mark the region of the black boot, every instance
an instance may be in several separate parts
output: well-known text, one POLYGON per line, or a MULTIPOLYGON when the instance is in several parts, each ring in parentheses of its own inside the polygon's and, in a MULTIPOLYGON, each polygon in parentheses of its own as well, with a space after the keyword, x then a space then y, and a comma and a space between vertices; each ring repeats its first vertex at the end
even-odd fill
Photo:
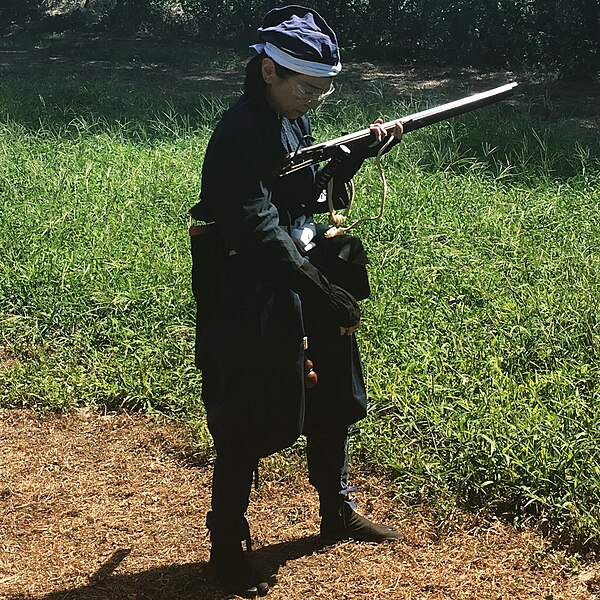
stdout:
POLYGON ((404 536, 399 532, 382 525, 374 524, 354 511, 345 501, 340 510, 334 514, 324 515, 321 522, 320 533, 320 537, 324 540, 330 542, 334 542, 346 540, 351 540, 378 543, 388 541, 405 540, 404 536))
POLYGON ((234 594, 247 598, 253 598, 257 596, 265 596, 269 589, 269 585, 263 576, 255 570, 246 558, 240 543, 235 545, 212 545, 210 555, 210 564, 216 575, 225 588, 234 594))
POLYGON ((233 518, 219 519, 218 513, 210 510, 207 516, 206 525, 210 532, 211 540, 210 564, 215 574, 225 588, 236 595, 248 598, 266 595, 269 589, 269 585, 261 574, 255 570, 247 559, 242 548, 242 540, 246 541, 246 550, 251 551, 251 537, 248 523, 244 516, 233 518))

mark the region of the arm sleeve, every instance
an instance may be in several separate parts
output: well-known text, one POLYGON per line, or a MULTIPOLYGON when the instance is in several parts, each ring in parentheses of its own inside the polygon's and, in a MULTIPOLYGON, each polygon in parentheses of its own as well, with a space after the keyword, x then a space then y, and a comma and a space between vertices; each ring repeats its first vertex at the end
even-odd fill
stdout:
POLYGON ((267 183, 268 165, 261 163, 266 153, 239 140, 250 136, 236 136, 230 140, 223 138, 215 140, 205 158, 202 181, 202 197, 209 200, 216 223, 227 246, 242 256, 252 265, 256 265, 257 275, 264 281, 286 286, 298 293, 301 298, 320 305, 338 324, 346 327, 354 325, 360 320, 360 310, 354 298, 342 289, 332 284, 313 266, 300 253, 290 237, 279 225, 279 213, 271 201, 271 191, 267 183))
MULTIPOLYGON (((379 151, 387 141, 389 137, 385 137, 382 141, 374 145, 370 145, 368 140, 359 147, 355 147, 352 151, 341 163, 338 167, 333 178, 334 183, 333 190, 333 205, 336 210, 344 209, 348 205, 349 199, 348 193, 345 184, 350 181, 359 170, 366 159, 377 156, 379 151)), ((327 212, 328 208, 327 203, 318 203, 314 212, 327 212)), ((385 153, 388 152, 401 141, 396 138, 390 145, 385 153)), ((320 168, 317 172, 317 177, 320 170, 320 168)))

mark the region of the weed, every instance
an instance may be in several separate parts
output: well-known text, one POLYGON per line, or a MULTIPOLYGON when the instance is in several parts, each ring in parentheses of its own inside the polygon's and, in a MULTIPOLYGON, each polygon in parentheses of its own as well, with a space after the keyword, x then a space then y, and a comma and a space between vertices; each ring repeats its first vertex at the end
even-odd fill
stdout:
MULTIPOLYGON (((518 522, 532 518, 556 535, 581 542, 599 539, 600 461, 599 347, 600 247, 598 146, 575 139, 566 126, 549 125, 501 104, 407 135, 402 145, 384 159, 391 192, 383 222, 365 224, 358 232, 369 250, 373 295, 364 305, 364 323, 360 333, 372 409, 354 439, 355 456, 395 474, 397 497, 407 503, 428 503, 437 508, 440 523, 449 522, 455 505, 485 506, 518 522)), ((7 77, 0 86, 0 347, 7 360, 0 370, 0 403, 4 406, 32 406, 49 410, 69 410, 79 405, 161 412, 186 421, 201 418, 200 377, 193 366, 194 309, 190 286, 186 213, 198 195, 203 152, 213 126, 228 102, 206 97, 174 97, 167 102, 130 88, 71 83, 36 85, 7 77)), ((394 103, 376 88, 365 94, 326 103, 314 117, 319 139, 365 127, 376 115, 389 119, 419 107, 394 103)), ((379 197, 378 171, 368 163, 356 178, 356 216, 375 213, 379 197)), ((209 444, 206 429, 197 425, 199 444, 209 444)))

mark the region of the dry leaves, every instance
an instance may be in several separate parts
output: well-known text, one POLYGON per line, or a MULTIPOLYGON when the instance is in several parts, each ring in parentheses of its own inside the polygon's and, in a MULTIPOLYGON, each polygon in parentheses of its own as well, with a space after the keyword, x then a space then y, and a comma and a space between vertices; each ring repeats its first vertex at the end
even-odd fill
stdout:
MULTIPOLYGON (((159 425, 140 415, 101 415, 84 410, 72 415, 38 418, 25 410, 0 410, 0 599, 151 600, 209 600, 227 597, 212 577, 206 563, 210 546, 203 522, 210 503, 210 466, 192 463, 186 455, 186 433, 173 425, 159 425)), ((401 528, 409 542, 380 545, 345 543, 323 548, 318 539, 318 508, 316 495, 307 483, 302 463, 290 470, 281 456, 264 460, 261 489, 254 491, 249 514, 255 545, 252 560, 276 582, 270 594, 270 599, 375 599, 580 600, 596 598, 600 573, 593 564, 580 574, 573 573, 563 556, 545 552, 545 543, 531 531, 517 532, 498 521, 462 529, 435 542, 432 528, 420 514, 400 514, 379 478, 361 475, 356 482, 361 488, 357 499, 366 516, 401 528)))

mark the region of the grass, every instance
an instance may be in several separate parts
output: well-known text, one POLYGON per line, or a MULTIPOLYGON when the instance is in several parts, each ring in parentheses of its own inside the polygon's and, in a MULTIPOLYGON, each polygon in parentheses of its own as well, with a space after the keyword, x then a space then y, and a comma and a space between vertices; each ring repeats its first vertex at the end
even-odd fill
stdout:
MULTIPOLYGON (((384 160, 391 191, 384 220, 357 229, 370 252, 373 297, 364 303, 364 323, 360 333, 372 408, 355 437, 354 458, 392 474, 399 501, 432 506, 441 524, 451 519, 455 506, 482 506, 520 522, 531 518, 555 537, 578 545, 600 541, 600 490, 599 325, 598 314, 600 245, 598 215, 600 174, 597 139, 580 137, 566 122, 543 122, 526 105, 505 103, 407 135, 403 145, 384 160)), ((164 413, 180 419, 201 424, 200 377, 192 365, 194 305, 191 297, 186 214, 199 190, 202 155, 212 127, 226 104, 225 99, 174 95, 167 99, 119 85, 86 84, 75 80, 43 84, 5 78, 0 85, 0 352, 0 405, 67 411, 79 405, 164 413)), ((376 90, 325 105, 314 117, 321 139, 361 127, 379 113, 387 119, 419 109, 412 103, 397 103, 376 90)), ((367 165, 356 179, 358 199, 353 216, 376 213, 380 185, 374 164, 367 165)), ((209 444, 204 426, 197 425, 199 444, 209 444)))
MULTIPOLYGON (((376 447, 375 462, 383 461, 404 476, 397 479, 400 495, 420 501, 432 493, 513 514, 533 514, 551 522, 553 531, 558 534, 557 513, 567 520, 561 533, 584 534, 579 525, 595 523, 599 490, 597 449, 598 401, 598 239, 595 209, 598 199, 594 190, 547 182, 522 190, 479 180, 465 189, 463 177, 432 175, 427 190, 439 186, 440 194, 409 203, 412 209, 399 215, 395 247, 385 243, 386 258, 374 268, 375 299, 370 303, 371 320, 362 336, 371 389, 378 398, 368 426, 367 455, 376 447), (587 501, 589 513, 585 517, 577 512, 587 501), (392 366, 387 356, 394 355, 397 363, 392 366)), ((411 194, 408 181, 404 191, 411 194)))

